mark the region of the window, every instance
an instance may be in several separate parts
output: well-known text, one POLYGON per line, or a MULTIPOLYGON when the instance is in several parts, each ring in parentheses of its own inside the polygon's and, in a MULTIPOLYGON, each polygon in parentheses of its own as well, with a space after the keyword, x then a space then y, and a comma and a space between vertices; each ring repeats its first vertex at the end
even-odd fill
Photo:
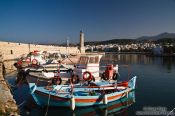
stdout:
POLYGON ((90 57, 89 63, 95 63, 95 57, 90 57))
POLYGON ((99 57, 97 56, 95 57, 90 57, 89 63, 98 63, 99 61, 99 57))
POLYGON ((79 65, 80 64, 87 64, 88 60, 88 57, 80 57, 79 65))
POLYGON ((13 54, 13 50, 9 51, 12 53, 10 54, 13 54))

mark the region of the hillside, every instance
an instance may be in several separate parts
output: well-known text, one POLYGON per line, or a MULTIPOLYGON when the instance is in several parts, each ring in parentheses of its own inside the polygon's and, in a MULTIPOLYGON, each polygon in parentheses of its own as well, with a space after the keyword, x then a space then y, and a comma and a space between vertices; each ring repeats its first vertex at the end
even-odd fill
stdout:
POLYGON ((112 39, 112 40, 98 41, 85 42, 85 45, 99 45, 112 44, 117 44, 115 43, 122 44, 131 43, 135 43, 138 41, 135 39, 112 39))
POLYGON ((175 39, 175 33, 169 33, 165 32, 154 36, 143 36, 136 39, 140 41, 147 40, 149 40, 156 41, 160 39, 167 38, 171 39, 169 38, 174 39, 175 39))
POLYGON ((171 43, 175 43, 175 33, 170 33, 164 32, 166 33, 162 33, 154 36, 144 36, 134 39, 116 39, 101 41, 95 41, 85 42, 85 45, 98 45, 113 44, 117 44, 115 43, 120 44, 125 44, 136 43, 149 41, 153 41, 157 43, 165 43, 163 42, 167 43, 165 42, 171 43))

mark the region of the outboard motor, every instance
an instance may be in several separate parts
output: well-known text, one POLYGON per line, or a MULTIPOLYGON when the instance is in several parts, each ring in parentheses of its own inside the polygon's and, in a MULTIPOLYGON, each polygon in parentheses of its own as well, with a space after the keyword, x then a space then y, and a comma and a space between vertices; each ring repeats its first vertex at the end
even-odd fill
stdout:
POLYGON ((107 67, 105 71, 105 76, 109 79, 111 79, 113 76, 113 65, 107 65, 107 67))
POLYGON ((111 63, 109 66, 108 64, 105 71, 102 75, 102 79, 107 80, 112 79, 114 71, 113 70, 113 65, 111 63))

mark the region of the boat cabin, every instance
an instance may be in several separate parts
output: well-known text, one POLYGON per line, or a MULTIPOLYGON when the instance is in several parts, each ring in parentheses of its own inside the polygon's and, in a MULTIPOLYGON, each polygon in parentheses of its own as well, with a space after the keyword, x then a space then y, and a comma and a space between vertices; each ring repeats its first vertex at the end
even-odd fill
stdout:
POLYGON ((79 77, 83 77, 83 73, 87 71, 91 73, 93 77, 99 77, 99 71, 100 65, 99 67, 100 63, 100 62, 102 55, 90 55, 86 56, 81 56, 78 63, 76 71, 76 73, 79 77))

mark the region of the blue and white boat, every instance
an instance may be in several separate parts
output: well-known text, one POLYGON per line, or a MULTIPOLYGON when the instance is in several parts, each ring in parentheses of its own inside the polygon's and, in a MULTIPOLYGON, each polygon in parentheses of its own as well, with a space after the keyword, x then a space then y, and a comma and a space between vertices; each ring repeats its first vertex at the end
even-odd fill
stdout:
MULTIPOLYGON (((57 85, 41 87, 36 87, 38 86, 34 83, 29 83, 30 91, 36 103, 40 106, 53 106, 70 107, 73 111, 75 108, 76 107, 81 107, 90 106, 107 104, 111 102, 113 102, 122 98, 125 96, 128 96, 128 93, 133 90, 135 89, 136 80, 136 76, 129 80, 128 82, 128 86, 117 86, 117 84, 111 83, 107 81, 96 82, 96 86, 88 86, 79 84, 73 85, 57 85)), ((94 85, 95 81, 93 84, 94 85)))

